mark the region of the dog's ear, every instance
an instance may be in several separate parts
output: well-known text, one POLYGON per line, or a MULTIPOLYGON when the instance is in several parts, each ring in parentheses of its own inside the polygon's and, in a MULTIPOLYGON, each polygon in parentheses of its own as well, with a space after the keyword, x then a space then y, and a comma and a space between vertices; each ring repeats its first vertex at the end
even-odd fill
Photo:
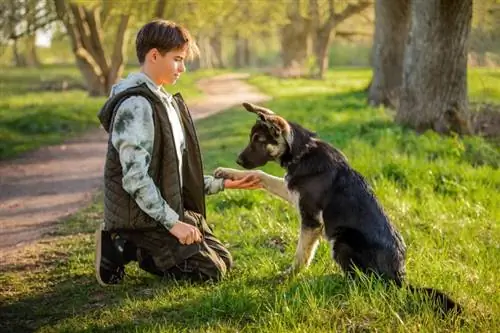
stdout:
POLYGON ((291 130, 291 128, 288 122, 283 118, 277 115, 264 115, 264 120, 268 126, 270 130, 272 135, 277 138, 277 137, 281 136, 286 137, 290 134, 291 130))
POLYGON ((253 104, 245 102, 245 103, 242 104, 244 108, 248 111, 256 114, 260 116, 265 115, 274 115, 274 112, 269 109, 253 104))

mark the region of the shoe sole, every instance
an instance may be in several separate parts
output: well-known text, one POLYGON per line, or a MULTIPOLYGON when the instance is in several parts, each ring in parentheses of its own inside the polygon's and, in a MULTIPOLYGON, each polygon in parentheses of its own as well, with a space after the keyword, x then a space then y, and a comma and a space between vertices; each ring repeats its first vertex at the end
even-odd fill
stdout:
POLYGON ((102 280, 99 273, 100 271, 100 265, 102 253, 101 253, 102 232, 104 228, 104 224, 102 222, 96 231, 95 236, 96 243, 95 260, 95 274, 97 282, 102 286, 106 287, 110 286, 103 281, 102 280))

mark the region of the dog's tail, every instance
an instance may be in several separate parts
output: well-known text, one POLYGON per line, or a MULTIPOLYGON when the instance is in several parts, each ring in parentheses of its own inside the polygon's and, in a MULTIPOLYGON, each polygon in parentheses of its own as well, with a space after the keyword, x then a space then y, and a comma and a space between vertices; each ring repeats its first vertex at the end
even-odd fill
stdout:
POLYGON ((425 294, 427 296, 438 306, 441 313, 444 314, 449 314, 454 312, 459 315, 463 310, 462 306, 455 301, 444 293, 436 289, 427 287, 416 287, 408 285, 409 290, 413 293, 425 294))

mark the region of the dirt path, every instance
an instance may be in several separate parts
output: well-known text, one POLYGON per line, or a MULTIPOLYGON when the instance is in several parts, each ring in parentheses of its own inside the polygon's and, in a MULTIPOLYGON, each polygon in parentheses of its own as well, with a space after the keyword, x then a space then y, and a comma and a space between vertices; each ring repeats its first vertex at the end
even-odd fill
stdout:
MULTIPOLYGON (((106 133, 101 128, 89 132, 80 137, 55 146, 45 147, 13 160, 0 162, 0 254, 13 251, 43 236, 54 228, 56 222, 72 214, 89 203, 94 194, 101 186, 107 139, 106 133)), ((270 99, 241 80, 249 76, 244 74, 227 74, 199 81, 199 88, 205 93, 205 97, 194 103, 189 103, 191 112, 195 121, 246 101, 257 103, 270 99)))

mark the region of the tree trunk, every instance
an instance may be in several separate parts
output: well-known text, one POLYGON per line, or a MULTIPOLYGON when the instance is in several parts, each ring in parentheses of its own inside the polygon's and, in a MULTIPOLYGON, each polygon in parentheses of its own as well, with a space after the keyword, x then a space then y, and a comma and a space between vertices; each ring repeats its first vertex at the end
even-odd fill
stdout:
POLYGON ((287 25, 282 29, 281 36, 281 48, 282 52, 281 54, 284 72, 294 73, 294 76, 299 76, 303 75, 308 55, 308 48, 307 46, 309 41, 310 35, 309 21, 303 18, 296 18, 293 22, 287 25))
POLYGON ((409 10, 410 4, 409 0, 376 0, 375 7, 375 28, 372 55, 373 76, 368 93, 368 100, 369 104, 376 106, 382 105, 393 108, 397 108, 403 73, 403 62, 405 46, 405 42, 408 35, 409 25, 409 10))
POLYGON ((281 29, 281 53, 283 69, 283 76, 302 76, 305 69, 307 59, 309 55, 309 49, 308 45, 310 41, 311 25, 311 19, 303 17, 300 12, 300 0, 295 0, 288 5, 288 12, 287 14, 290 22, 281 29))
POLYGON ((122 72, 125 59, 126 47, 127 28, 130 16, 128 15, 121 15, 118 25, 113 48, 113 53, 110 59, 106 56, 103 45, 101 19, 106 17, 101 11, 101 7, 95 7, 91 9, 86 9, 82 5, 70 4, 64 0, 54 0, 55 5, 58 16, 63 22, 71 41, 72 48, 75 55, 77 65, 84 78, 89 96, 97 96, 108 95, 111 87, 115 83, 122 72))
POLYGON ((38 57, 36 45, 36 39, 35 32, 33 32, 33 34, 28 35, 24 37, 25 47, 24 49, 26 64, 29 67, 39 67, 40 65, 39 57, 38 57))
POLYGON ((166 0, 157 0, 157 2, 155 8, 154 17, 157 18, 163 18, 164 12, 165 12, 166 4, 167 4, 166 0))
POLYGON ((249 41, 245 38, 241 38, 237 33, 234 38, 235 42, 234 62, 234 66, 237 68, 241 68, 249 66, 250 60, 249 41))
POLYGON ((318 31, 315 39, 314 40, 314 45, 313 47, 315 55, 315 60, 316 64, 311 76, 317 79, 323 79, 325 73, 328 69, 328 53, 333 32, 328 28, 328 31, 324 30, 318 31))
POLYGON ((311 74, 312 78, 323 79, 324 75, 328 68, 328 53, 332 37, 334 35, 336 27, 345 20, 363 11, 371 5, 371 1, 361 0, 354 4, 348 4, 346 8, 341 12, 337 14, 335 11, 334 0, 328 0, 328 16, 323 24, 320 23, 321 20, 318 0, 309 0, 309 14, 311 18, 311 28, 313 43, 313 47, 315 59, 315 66, 311 74))
POLYGON ((18 39, 14 39, 13 42, 13 62, 15 67, 26 67, 26 60, 24 56, 20 51, 18 47, 18 39))
POLYGON ((214 36, 210 37, 210 45, 212 49, 213 53, 213 57, 214 65, 217 68, 225 68, 225 63, 223 58, 222 49, 222 44, 221 37, 219 33, 218 33, 214 36))
POLYGON ((467 50, 468 38, 471 26, 472 8, 472 0, 427 0, 425 1, 412 1, 411 10, 411 26, 404 58, 404 68, 400 102, 396 117, 398 123, 415 128, 418 132, 431 129, 441 133, 455 132, 461 134, 470 134, 470 122, 468 114, 467 87, 467 50))

